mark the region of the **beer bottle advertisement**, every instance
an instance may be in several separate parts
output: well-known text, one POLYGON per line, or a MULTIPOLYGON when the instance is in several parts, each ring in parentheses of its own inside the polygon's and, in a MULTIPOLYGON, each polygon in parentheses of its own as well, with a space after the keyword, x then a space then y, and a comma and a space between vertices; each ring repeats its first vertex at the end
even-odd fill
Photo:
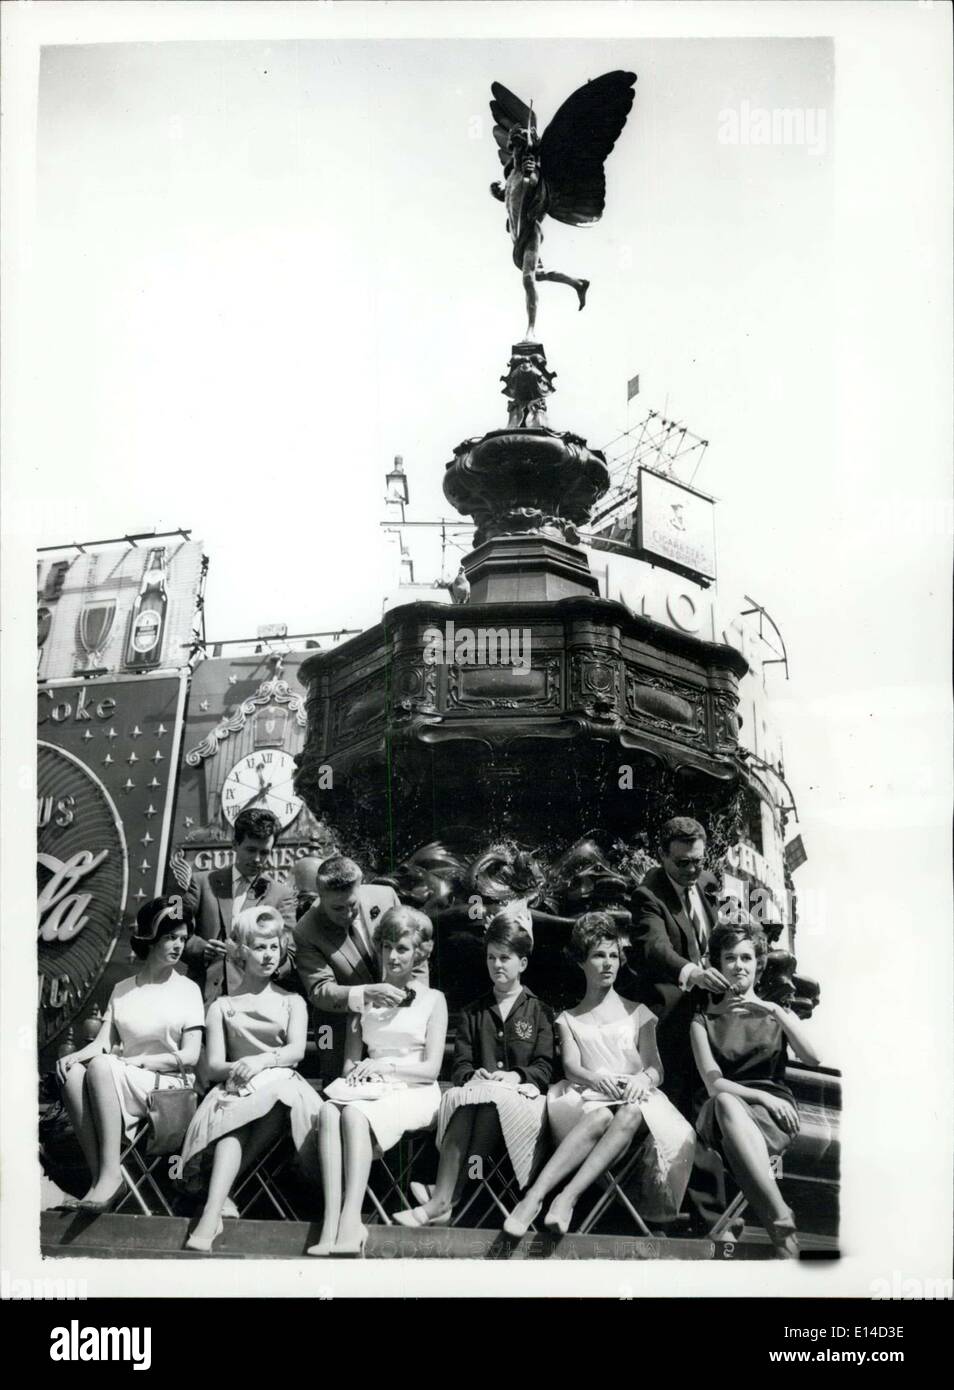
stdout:
POLYGON ((168 601, 165 570, 165 547, 150 550, 139 593, 133 606, 125 660, 127 668, 137 670, 146 669, 160 665, 163 632, 168 601))

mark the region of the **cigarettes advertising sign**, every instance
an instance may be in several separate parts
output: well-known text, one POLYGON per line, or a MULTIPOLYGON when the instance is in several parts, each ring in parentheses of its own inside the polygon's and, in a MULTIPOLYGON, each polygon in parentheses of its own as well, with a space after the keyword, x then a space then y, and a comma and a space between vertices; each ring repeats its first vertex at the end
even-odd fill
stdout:
POLYGON ((638 498, 635 543, 636 552, 644 559, 708 580, 714 580, 716 576, 714 505, 711 500, 680 483, 644 468, 638 470, 638 498))
MULTIPOLYGON (((37 896, 39 999, 38 1035, 41 1052, 90 1008, 105 970, 142 902, 161 891, 186 683, 184 675, 45 684, 37 691, 37 896)), ((127 962, 118 973, 129 973, 127 962)))

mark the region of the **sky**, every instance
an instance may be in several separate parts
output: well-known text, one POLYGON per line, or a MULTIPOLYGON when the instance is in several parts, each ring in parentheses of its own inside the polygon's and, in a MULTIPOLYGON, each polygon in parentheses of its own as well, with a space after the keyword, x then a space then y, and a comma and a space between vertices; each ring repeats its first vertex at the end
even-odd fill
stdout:
MULTIPOLYGON (((911 1048, 927 1057, 950 1010, 945 971, 893 975, 895 940, 923 941, 925 911, 938 928, 932 960, 950 960, 949 697, 951 138, 942 103, 950 85, 949 56, 930 6, 658 6, 588 6, 585 27, 611 37, 569 37, 576 6, 485 6, 460 37, 437 37, 436 6, 384 6, 362 26, 362 6, 330 7, 310 7, 308 39, 288 38, 281 4, 246 42, 221 41, 191 6, 206 42, 173 42, 170 5, 167 42, 97 43, 72 16, 69 41, 45 45, 36 64, 35 156, 13 485, 7 471, 7 517, 27 560, 32 546, 141 529, 189 526, 209 553, 208 636, 236 636, 277 620, 294 632, 374 623, 391 580, 380 535, 385 473, 398 452, 408 468, 412 519, 450 515, 440 481, 455 444, 506 422, 499 377, 524 327, 522 292, 500 206, 487 191, 499 171, 487 105, 493 79, 532 101, 543 126, 577 85, 614 67, 637 72, 635 108, 607 165, 607 212, 593 229, 545 224, 544 263, 593 282, 582 315, 569 288, 542 284, 538 328, 557 378, 549 421, 601 447, 655 407, 711 442, 696 484, 715 496, 721 596, 730 605, 749 593, 770 610, 786 638, 792 679, 770 672, 808 862, 796 875, 803 902, 799 966, 823 982, 814 1025, 825 1061, 840 1067, 873 999, 896 998, 911 1014, 911 1048), (755 108, 802 111, 816 139, 800 144, 726 143, 726 112, 744 122, 755 108), (405 16, 434 37, 361 39, 405 16), (627 408, 626 381, 638 371, 641 395, 627 408), (899 891, 896 881, 910 866, 919 891, 899 891)), ((435 557, 415 540, 423 572, 435 557)))
MULTIPOLYGON (((412 519, 455 515, 440 493, 444 465, 460 440, 506 422, 498 377, 524 327, 523 294, 501 208, 487 189, 500 172, 487 104, 493 79, 533 101, 542 126, 586 79, 619 67, 637 73, 635 106, 607 166, 607 213, 594 229, 545 223, 544 264, 589 278, 593 287, 582 315, 569 288, 543 284, 538 328, 558 377, 549 419, 603 446, 655 407, 711 441, 696 483, 719 498, 718 544, 730 609, 747 592, 766 605, 793 646, 792 670, 806 672, 789 582, 818 514, 804 477, 834 474, 831 284, 834 144, 834 44, 823 38, 782 40, 478 41, 170 43, 48 47, 40 61, 37 141, 37 251, 44 376, 64 386, 36 419, 37 482, 45 489, 48 459, 71 458, 52 513, 41 516, 43 544, 61 541, 81 515, 85 536, 188 525, 210 555, 206 624, 210 637, 253 633, 259 622, 286 621, 291 632, 367 626, 379 616, 390 564, 381 537, 383 475, 398 452, 408 468, 412 519), (757 109, 807 112, 804 144, 743 145, 745 113, 757 109), (739 144, 727 143, 727 111, 739 117, 739 144), (639 372, 640 396, 627 407, 626 380, 639 372)), ((437 577, 434 537, 411 534, 419 578, 437 577)), ((795 782, 803 786, 812 766, 792 757, 795 782)), ((823 971, 823 954, 809 950, 804 969, 823 971)))

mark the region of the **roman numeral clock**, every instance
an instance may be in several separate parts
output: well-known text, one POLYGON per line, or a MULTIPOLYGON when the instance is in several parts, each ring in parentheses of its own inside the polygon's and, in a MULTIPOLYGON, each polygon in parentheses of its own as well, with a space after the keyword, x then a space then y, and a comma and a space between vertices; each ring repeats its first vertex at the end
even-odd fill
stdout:
POLYGON ((185 744, 174 819, 176 845, 199 871, 222 867, 231 862, 232 826, 243 809, 266 809, 276 816, 281 829, 281 843, 276 846, 269 869, 280 878, 293 866, 295 858, 322 843, 328 834, 294 790, 295 754, 301 750, 305 731, 304 695, 294 682, 302 654, 286 656, 222 658, 211 658, 199 664, 193 676, 186 725, 185 744), (263 663, 269 669, 266 679, 261 679, 263 663))
POLYGON ((258 749, 239 759, 227 774, 223 783, 221 810, 231 825, 240 811, 247 808, 258 807, 271 811, 278 819, 283 829, 287 828, 301 812, 303 801, 294 794, 295 765, 293 755, 280 749, 258 749))

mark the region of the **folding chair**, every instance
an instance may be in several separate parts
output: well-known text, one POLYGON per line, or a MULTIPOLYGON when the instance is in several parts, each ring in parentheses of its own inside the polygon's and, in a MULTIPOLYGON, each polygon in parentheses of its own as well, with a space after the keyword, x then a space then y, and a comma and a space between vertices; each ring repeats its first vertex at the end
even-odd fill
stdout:
POLYGON ((292 1162, 293 1154, 288 1134, 280 1134, 248 1171, 243 1174, 231 1194, 241 1217, 245 1217, 259 1198, 267 1199, 281 1220, 298 1221, 299 1217, 287 1196, 279 1184, 279 1178, 292 1162))
MULTIPOLYGON (((492 1204, 474 1223, 474 1230, 483 1226, 495 1208, 505 1221, 520 1199, 520 1193, 511 1169, 508 1152, 505 1148, 488 1173, 481 1178, 473 1179, 474 1190, 464 1203, 457 1210, 450 1224, 454 1227, 464 1225, 464 1218, 481 1195, 486 1193, 492 1204), (509 1208, 504 1202, 510 1202, 509 1208)), ((536 1223, 530 1222, 529 1230, 537 1231, 536 1223)))
POLYGON ((414 1166, 424 1152, 428 1142, 432 1142, 434 1130, 430 1128, 407 1132, 395 1147, 376 1158, 373 1163, 366 1192, 382 1224, 394 1225, 383 1204, 396 1197, 400 1208, 411 1209, 413 1204, 408 1195, 408 1189, 414 1166), (384 1191, 382 1196, 375 1192, 373 1183, 376 1176, 381 1178, 384 1191))
POLYGON ((578 1228, 578 1234, 587 1234, 613 1202, 618 1202, 626 1209, 641 1235, 649 1237, 652 1233, 626 1193, 624 1186, 641 1156, 642 1147, 647 1140, 646 1135, 637 1135, 635 1142, 614 1168, 607 1169, 599 1180, 604 1190, 578 1228))
MULTIPOLYGON (((722 1239, 731 1223, 742 1216, 748 1205, 748 1201, 742 1192, 738 1191, 719 1218, 714 1223, 709 1232, 709 1237, 714 1240, 722 1239)), ((783 1174, 782 1154, 770 1155, 770 1168, 773 1176, 777 1179, 783 1174)))
POLYGON ((113 1212, 120 1212, 127 1204, 137 1205, 143 1215, 174 1215, 173 1209, 158 1183, 156 1174, 167 1171, 171 1155, 150 1155, 145 1152, 144 1143, 149 1128, 147 1120, 142 1119, 131 1137, 120 1148, 120 1169, 126 1185, 126 1191, 113 1208, 113 1212), (155 1212, 143 1194, 143 1190, 150 1195, 152 1201, 160 1208, 155 1212))

